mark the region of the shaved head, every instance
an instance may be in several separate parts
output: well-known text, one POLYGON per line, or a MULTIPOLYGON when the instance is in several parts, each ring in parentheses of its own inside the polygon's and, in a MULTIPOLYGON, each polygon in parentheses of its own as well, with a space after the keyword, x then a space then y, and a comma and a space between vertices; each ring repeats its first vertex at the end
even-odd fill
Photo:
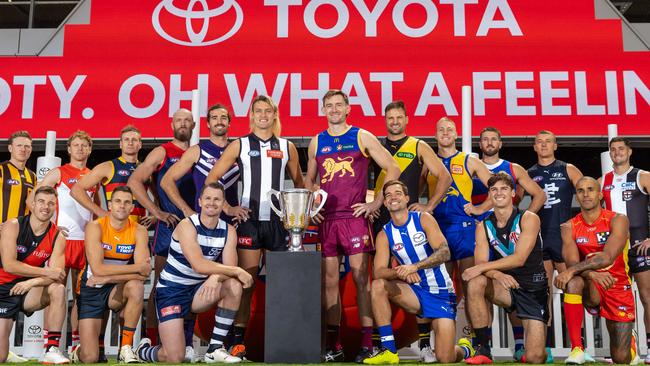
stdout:
POLYGON ((583 176, 578 180, 576 184, 576 188, 577 188, 583 185, 587 185, 585 187, 589 186, 593 186, 597 187, 598 190, 600 190, 600 186, 598 182, 595 178, 588 176, 583 176))

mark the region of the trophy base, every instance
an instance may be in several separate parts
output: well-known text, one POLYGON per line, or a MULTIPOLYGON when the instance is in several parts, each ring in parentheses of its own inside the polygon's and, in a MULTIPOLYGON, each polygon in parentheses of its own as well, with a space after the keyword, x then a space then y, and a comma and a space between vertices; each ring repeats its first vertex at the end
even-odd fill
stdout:
POLYGON ((297 232, 291 231, 290 233, 291 239, 288 250, 290 252, 304 252, 305 250, 302 243, 303 231, 297 232))

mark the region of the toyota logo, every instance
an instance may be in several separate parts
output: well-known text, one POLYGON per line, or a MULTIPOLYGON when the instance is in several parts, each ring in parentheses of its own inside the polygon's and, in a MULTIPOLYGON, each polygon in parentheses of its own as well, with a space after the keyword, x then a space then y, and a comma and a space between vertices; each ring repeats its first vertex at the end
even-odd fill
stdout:
POLYGON ((243 12, 239 4, 234 0, 224 0, 222 5, 215 8, 210 9, 208 0, 190 0, 185 10, 174 5, 174 0, 162 0, 156 7, 152 15, 152 23, 155 30, 159 35, 168 41, 179 45, 195 47, 213 45, 224 41, 233 36, 240 28, 243 22, 243 12), (234 9, 236 16, 233 26, 224 34, 213 39, 206 39, 211 20, 231 10, 234 9), (179 39, 171 35, 162 27, 160 18, 163 11, 164 11, 174 16, 185 20, 185 28, 188 40, 179 39), (195 32, 191 22, 195 19, 202 20, 202 24, 199 31, 195 32), (196 4, 200 5, 201 10, 193 10, 196 4))
POLYGON ((30 325, 27 330, 28 334, 33 335, 37 335, 41 333, 41 327, 37 325, 30 325))

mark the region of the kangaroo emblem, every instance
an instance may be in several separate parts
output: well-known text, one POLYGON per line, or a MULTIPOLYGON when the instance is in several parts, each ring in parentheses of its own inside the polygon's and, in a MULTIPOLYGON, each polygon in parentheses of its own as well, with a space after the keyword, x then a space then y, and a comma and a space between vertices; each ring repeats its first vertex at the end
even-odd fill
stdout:
POLYGON ((349 156, 342 159, 339 157, 337 157, 338 163, 332 158, 328 158, 324 160, 322 165, 326 172, 321 179, 321 183, 332 181, 336 173, 340 172, 339 178, 345 176, 346 172, 350 173, 351 177, 356 176, 351 164, 354 162, 354 158, 349 156))

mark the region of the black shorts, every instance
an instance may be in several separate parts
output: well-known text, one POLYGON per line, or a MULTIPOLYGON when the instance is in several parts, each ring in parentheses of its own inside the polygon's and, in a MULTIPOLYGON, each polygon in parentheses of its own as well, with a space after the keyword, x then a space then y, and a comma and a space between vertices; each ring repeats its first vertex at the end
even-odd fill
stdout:
POLYGON ((639 232, 639 230, 630 229, 630 248, 628 252, 628 261, 629 269, 630 273, 640 273, 645 271, 650 270, 650 255, 646 256, 638 256, 636 252, 637 248, 633 247, 640 242, 644 241, 646 239, 646 235, 645 231, 639 232))
POLYGON ((511 299, 512 303, 510 307, 505 310, 509 313, 516 310, 517 316, 521 319, 529 319, 541 321, 545 323, 549 320, 548 301, 549 293, 548 288, 544 288, 537 290, 525 290, 521 288, 510 290, 511 299))
POLYGON ((115 286, 115 284, 106 284, 99 288, 86 286, 85 281, 81 284, 78 302, 78 307, 79 319, 103 319, 104 312, 108 309, 108 303, 111 291, 115 286))
POLYGON ((543 246, 543 261, 551 260, 557 263, 564 263, 564 260, 562 256, 562 243, 561 232, 559 228, 556 230, 542 230, 541 234, 543 246))
POLYGON ((26 316, 31 316, 33 312, 24 312, 24 302, 26 294, 20 295, 10 295, 10 290, 14 287, 16 283, 9 283, 5 284, 0 284, 0 318, 7 319, 16 319, 18 313, 22 311, 26 316))
POLYGON ((284 251, 288 250, 289 234, 284 228, 282 222, 278 220, 264 221, 259 221, 249 220, 238 225, 237 230, 238 239, 237 244, 237 249, 245 249, 252 250, 265 249, 271 251, 284 251))

